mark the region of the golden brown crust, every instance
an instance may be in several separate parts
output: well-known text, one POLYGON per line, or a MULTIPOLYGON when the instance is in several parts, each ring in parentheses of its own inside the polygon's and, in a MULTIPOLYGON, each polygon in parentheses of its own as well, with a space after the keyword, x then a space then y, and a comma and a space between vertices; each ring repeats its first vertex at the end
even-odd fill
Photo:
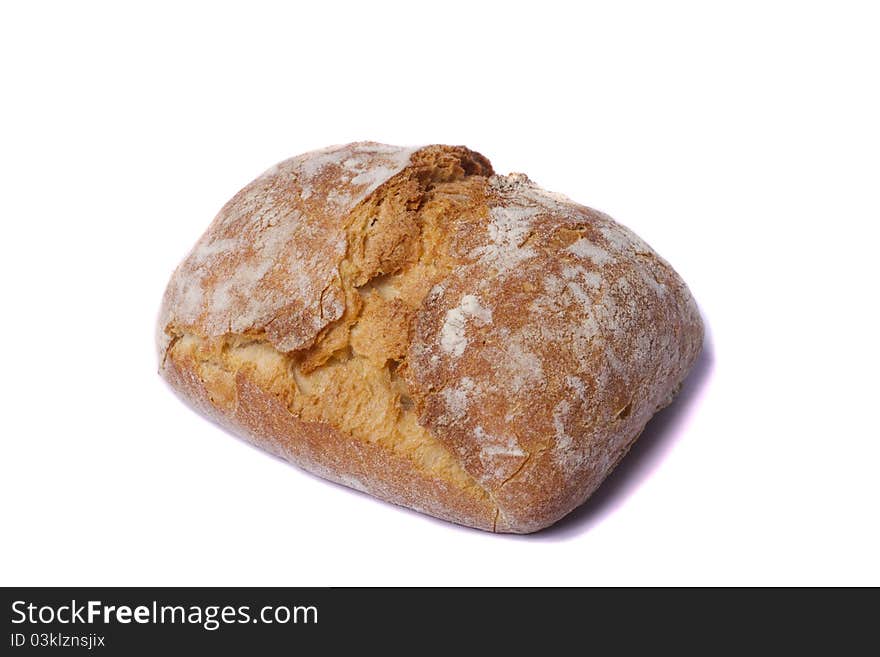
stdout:
POLYGON ((366 142, 328 148, 289 159, 274 166, 237 193, 224 207, 173 276, 166 291, 160 318, 160 351, 168 345, 162 334, 168 325, 214 336, 225 333, 264 334, 277 349, 288 352, 310 346, 325 327, 342 316, 346 306, 338 267, 347 250, 344 219, 358 203, 409 164, 413 150, 366 142))
POLYGON ((394 503, 449 521, 489 531, 494 529, 496 509, 487 497, 476 498, 464 490, 420 470, 411 460, 396 454, 379 444, 356 440, 324 423, 302 421, 289 412, 284 403, 261 385, 246 371, 239 371, 235 377, 235 405, 225 408, 212 401, 210 392, 198 375, 199 365, 189 356, 179 356, 171 351, 163 369, 163 376, 182 398, 211 419, 257 446, 289 461, 316 475, 394 503))
POLYGON ((418 312, 406 376, 423 425, 447 445, 499 505, 499 530, 527 532, 546 527, 580 505, 610 472, 656 410, 666 404, 695 361, 702 342, 702 324, 688 289, 674 271, 641 240, 606 216, 538 188, 522 175, 493 178, 486 219, 453 238, 459 263, 418 312))
POLYGON ((323 150, 284 162, 246 187, 221 212, 170 281, 158 327, 163 377, 200 411, 261 446, 321 476, 447 520, 493 531, 532 532, 553 523, 584 501, 624 455, 653 413, 671 399, 701 350, 702 326, 693 298, 677 274, 639 238, 604 215, 538 188, 523 175, 495 176, 486 158, 461 147, 434 146, 408 150, 366 142, 323 150))

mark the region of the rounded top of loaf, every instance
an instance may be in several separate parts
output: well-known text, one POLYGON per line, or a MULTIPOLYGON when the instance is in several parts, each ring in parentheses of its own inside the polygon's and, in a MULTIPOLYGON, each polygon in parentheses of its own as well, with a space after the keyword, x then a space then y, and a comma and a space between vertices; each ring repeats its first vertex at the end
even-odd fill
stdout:
POLYGON ((418 315, 408 361, 408 383, 421 403, 421 421, 444 440, 511 518, 538 528, 535 515, 561 517, 586 497, 596 484, 595 473, 608 473, 653 413, 668 402, 676 385, 698 355, 702 341, 702 326, 697 307, 682 279, 644 241, 606 215, 540 188, 522 174, 490 177, 487 187, 485 221, 465 228, 452 240, 458 264, 446 279, 435 286, 418 315), (559 491, 580 491, 572 497, 559 491), (611 436, 619 443, 606 445, 611 436))
POLYGON ((276 164, 236 194, 223 208, 172 277, 161 308, 159 346, 162 353, 170 340, 164 329, 171 324, 207 335, 261 332, 281 351, 293 351, 309 346, 323 327, 342 316, 344 300, 333 279, 338 278, 337 263, 345 254, 344 218, 359 202, 408 165, 415 148, 404 148, 371 142, 360 142, 313 151, 276 164))

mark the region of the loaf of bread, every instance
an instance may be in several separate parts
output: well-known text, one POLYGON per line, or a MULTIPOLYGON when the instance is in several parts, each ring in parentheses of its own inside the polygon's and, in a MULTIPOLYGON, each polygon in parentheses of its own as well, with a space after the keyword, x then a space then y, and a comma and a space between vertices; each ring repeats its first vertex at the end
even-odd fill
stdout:
POLYGON ((495 175, 487 158, 464 147, 403 148, 367 142, 333 147, 292 158, 269 169, 230 199, 173 275, 165 293, 158 325, 159 372, 186 402, 236 434, 322 477, 439 518, 489 531, 527 533, 549 526, 584 502, 624 456, 653 414, 671 401, 701 350, 703 328, 695 302, 683 281, 644 241, 605 215, 538 187, 523 174, 495 175))

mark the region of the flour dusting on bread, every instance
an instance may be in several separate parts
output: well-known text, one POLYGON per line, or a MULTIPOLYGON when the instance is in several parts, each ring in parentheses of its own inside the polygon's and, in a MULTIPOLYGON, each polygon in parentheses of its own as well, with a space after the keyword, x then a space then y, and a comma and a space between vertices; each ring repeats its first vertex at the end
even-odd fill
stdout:
MULTIPOLYGON (((416 148, 398 148, 372 143, 360 143, 327 148, 286 160, 271 167, 227 203, 174 275, 163 305, 166 324, 199 328, 207 334, 265 331, 280 350, 289 351, 308 345, 326 325, 340 318, 344 308, 337 266, 347 248, 341 220, 361 201, 406 167, 416 148)), ((159 347, 167 346, 167 336, 159 347)))
POLYGON ((467 294, 462 297, 460 304, 447 312, 440 336, 440 344, 442 350, 455 356, 460 356, 463 352, 468 343, 466 331, 469 320, 477 326, 484 326, 492 321, 491 311, 481 306, 476 296, 471 294, 467 294))

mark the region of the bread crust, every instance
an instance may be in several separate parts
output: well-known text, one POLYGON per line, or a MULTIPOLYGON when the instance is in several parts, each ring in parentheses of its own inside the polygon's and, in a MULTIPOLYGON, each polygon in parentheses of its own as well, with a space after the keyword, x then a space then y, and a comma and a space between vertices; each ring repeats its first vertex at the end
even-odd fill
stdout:
POLYGON ((164 355, 169 339, 168 325, 206 335, 261 333, 280 351, 293 351, 309 347, 323 329, 343 315, 346 302, 338 267, 347 247, 343 219, 362 200, 409 164, 414 150, 365 142, 328 148, 298 156, 275 165, 240 191, 226 204, 173 275, 165 293, 160 314, 158 347, 164 355))
POLYGON ((423 424, 446 443, 500 507, 499 526, 503 531, 528 532, 550 525, 584 502, 625 454, 652 415, 669 402, 698 355, 702 342, 702 321, 688 289, 672 268, 638 237, 603 214, 538 188, 521 173, 490 180, 487 217, 453 239, 459 264, 433 292, 417 316, 409 355, 408 382, 423 424))
POLYGON ((171 352, 162 369, 163 376, 180 397, 210 419, 256 446, 299 466, 315 475, 393 503, 442 519, 491 532, 495 529, 496 509, 488 496, 475 496, 438 478, 430 477, 410 460, 374 443, 356 440, 324 423, 300 421, 275 395, 263 388, 250 371, 244 370, 235 373, 236 403, 231 409, 217 404, 204 382, 198 375, 199 365, 192 357, 171 352))
POLYGON ((496 176, 486 158, 463 147, 433 146, 408 150, 367 142, 326 149, 287 160, 259 177, 229 201, 172 277, 163 301, 157 341, 163 378, 196 409, 263 448, 328 479, 452 522, 492 531, 528 533, 554 523, 588 498, 624 455, 655 411, 670 402, 700 352, 703 330, 697 306, 680 276, 639 238, 607 216, 537 187, 523 175, 496 176), (416 459, 412 446, 395 447, 325 421, 303 420, 291 404, 286 375, 318 367, 347 350, 366 350, 375 368, 394 364, 394 404, 411 407, 435 457, 416 459), (392 219, 357 244, 378 254, 369 275, 351 274, 353 211, 383 194, 411 194, 410 206, 425 203, 413 190, 431 190, 442 169, 446 179, 469 179, 468 218, 450 217, 443 227, 442 263, 419 295, 382 301, 375 291, 356 295, 348 282, 413 270, 419 256, 418 225, 392 219), (269 345, 285 359, 273 364, 222 365, 219 377, 212 376, 198 349, 174 347, 183 335, 203 343, 228 336, 246 336, 269 345), (371 321, 388 331, 364 333, 371 321))

